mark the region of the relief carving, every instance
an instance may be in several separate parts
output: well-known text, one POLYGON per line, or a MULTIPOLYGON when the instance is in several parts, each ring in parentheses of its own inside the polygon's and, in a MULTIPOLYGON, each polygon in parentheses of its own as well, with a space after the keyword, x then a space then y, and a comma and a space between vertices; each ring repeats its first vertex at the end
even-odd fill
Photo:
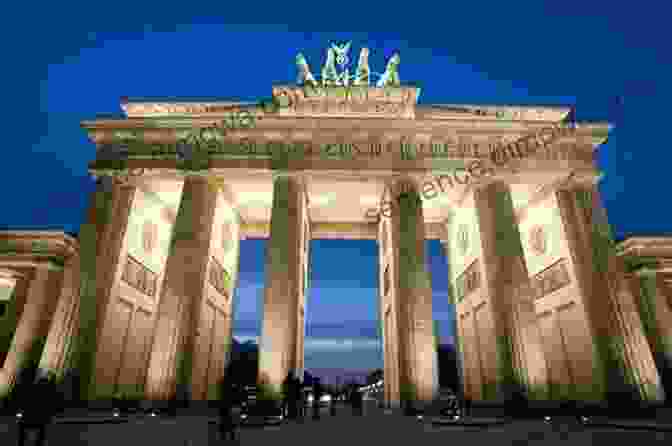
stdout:
POLYGON ((219 262, 215 257, 211 257, 208 279, 209 283, 216 289, 218 293, 222 295, 228 300, 228 288, 230 281, 228 273, 219 262))
POLYGON ((535 255, 543 255, 546 251, 547 247, 546 238, 547 240, 546 234, 544 228, 540 225, 535 225, 530 229, 529 236, 529 241, 530 247, 532 251, 535 255))
POLYGON ((457 278, 455 287, 457 298, 457 303, 462 302, 464 298, 480 287, 480 271, 478 267, 478 260, 476 260, 457 278))
POLYGON ((153 298, 156 292, 158 275, 147 268, 140 262, 131 256, 129 254, 122 275, 122 280, 135 289, 144 294, 153 298))
POLYGON ((531 284, 534 290, 535 299, 539 299, 570 284, 571 281, 565 259, 560 259, 560 260, 534 276, 531 281, 531 284))

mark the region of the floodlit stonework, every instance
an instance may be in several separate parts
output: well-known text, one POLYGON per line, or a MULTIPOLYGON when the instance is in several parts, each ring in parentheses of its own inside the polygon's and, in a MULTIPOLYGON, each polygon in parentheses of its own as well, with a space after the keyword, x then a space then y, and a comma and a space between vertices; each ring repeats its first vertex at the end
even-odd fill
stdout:
MULTIPOLYGON (((671 280, 666 275, 672 244, 669 239, 629 239, 617 253, 597 191, 596 149, 607 139, 609 124, 583 123, 530 155, 492 166, 490 154, 493 149, 562 122, 570 108, 460 105, 418 105, 419 88, 398 83, 397 58, 391 61, 381 86, 370 86, 365 65, 354 83, 337 76, 330 85, 274 86, 274 107, 219 101, 180 102, 124 99, 125 118, 87 120, 81 125, 99 151, 89 170, 99 181, 77 240, 58 232, 0 232, 0 298, 5 309, 0 318, 3 346, 0 392, 9 393, 22 367, 38 358, 39 366, 61 373, 76 368, 80 377, 78 393, 84 399, 104 399, 120 392, 160 401, 180 397, 193 400, 212 400, 229 357, 240 239, 268 237, 259 380, 277 391, 288 370, 302 371, 311 238, 377 239, 380 249, 380 301, 386 401, 395 406, 404 400, 430 401, 438 391, 436 351, 433 344, 431 283, 425 259, 424 240, 441 239, 448 259, 451 302, 455 304, 463 396, 475 401, 503 403, 519 392, 531 400, 573 400, 600 402, 626 394, 638 401, 655 402, 665 399, 664 382, 668 392, 672 337, 671 280), (486 179, 454 185, 423 200, 423 184, 476 160, 492 168, 486 179), (219 124, 233 108, 255 115, 254 126, 222 129, 219 124), (370 210, 388 202, 392 212, 372 217, 370 210)), ((300 61, 305 83, 315 81, 304 60, 300 61)))

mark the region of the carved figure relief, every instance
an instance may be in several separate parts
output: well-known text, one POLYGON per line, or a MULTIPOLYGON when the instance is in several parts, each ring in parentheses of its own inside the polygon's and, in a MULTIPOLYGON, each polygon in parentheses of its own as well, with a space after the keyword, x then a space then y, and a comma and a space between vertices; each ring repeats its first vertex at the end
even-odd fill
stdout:
POLYGON ((570 284, 571 281, 565 259, 560 259, 560 260, 534 276, 531 282, 534 289, 536 299, 539 299, 570 284))
POLYGON ((468 225, 464 224, 459 227, 457 235, 457 245, 459 252, 462 256, 466 255, 469 249, 469 238, 468 225))
POLYGON ((143 226, 142 239, 142 243, 144 252, 148 254, 152 252, 156 244, 157 232, 157 225, 151 221, 147 220, 143 226))
POLYGON ((478 260, 475 260, 457 279, 455 289, 457 296, 457 302, 459 303, 472 292, 476 290, 480 287, 480 271, 478 265, 478 260))
POLYGON ((228 251, 232 245, 231 240, 232 236, 232 232, 230 222, 222 223, 221 230, 221 246, 223 250, 228 251))
POLYGON ((532 251, 535 255, 542 255, 546 253, 547 249, 547 238, 546 233, 544 229, 541 225, 535 225, 530 229, 529 234, 529 241, 530 247, 532 251))

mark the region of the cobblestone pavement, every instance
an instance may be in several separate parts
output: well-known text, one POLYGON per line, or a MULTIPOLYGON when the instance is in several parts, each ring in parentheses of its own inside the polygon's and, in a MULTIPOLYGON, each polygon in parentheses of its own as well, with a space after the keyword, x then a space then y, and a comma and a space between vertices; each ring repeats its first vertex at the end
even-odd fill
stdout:
MULTIPOLYGON (((216 418, 182 416, 175 419, 136 419, 124 424, 76 424, 60 423, 50 426, 46 444, 50 446, 59 445, 106 445, 192 446, 226 444, 255 445, 275 445, 290 444, 297 446, 304 444, 314 446, 339 445, 352 446, 380 441, 388 441, 392 444, 429 445, 445 446, 448 441, 468 441, 474 444, 490 444, 520 446, 558 444, 589 445, 613 442, 655 444, 672 441, 672 432, 658 432, 647 430, 627 430, 604 427, 585 427, 579 424, 559 421, 548 425, 542 421, 516 421, 511 423, 486 426, 440 426, 395 414, 385 414, 382 410, 371 409, 363 416, 354 415, 349 408, 341 407, 334 418, 324 411, 318 421, 309 417, 302 422, 292 421, 279 426, 245 427, 240 430, 238 441, 218 441, 216 418)), ((16 425, 13 420, 5 419, 0 424, 0 446, 10 446, 16 444, 16 425)))

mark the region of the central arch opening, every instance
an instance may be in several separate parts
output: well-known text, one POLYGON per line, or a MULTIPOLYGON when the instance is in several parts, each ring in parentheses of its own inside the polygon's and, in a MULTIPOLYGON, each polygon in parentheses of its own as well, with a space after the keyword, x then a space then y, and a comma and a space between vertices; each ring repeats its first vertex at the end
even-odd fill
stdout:
POLYGON ((310 262, 309 285, 306 303, 306 337, 304 347, 304 362, 306 371, 328 385, 338 387, 352 382, 362 385, 366 383, 367 377, 376 370, 383 370, 383 360, 379 305, 378 274, 378 247, 374 240, 313 239, 310 246, 310 262))

